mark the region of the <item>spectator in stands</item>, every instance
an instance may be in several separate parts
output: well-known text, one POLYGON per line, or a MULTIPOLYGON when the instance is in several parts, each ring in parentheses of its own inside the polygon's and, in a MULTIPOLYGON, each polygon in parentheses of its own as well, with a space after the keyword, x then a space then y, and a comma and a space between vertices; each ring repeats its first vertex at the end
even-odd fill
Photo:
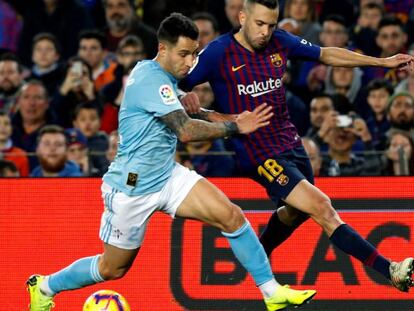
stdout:
POLYGON ((86 9, 82 4, 77 1, 69 0, 43 0, 41 1, 25 1, 22 14, 24 22, 19 42, 18 54, 24 65, 31 67, 31 46, 34 38, 38 33, 47 32, 54 34, 62 47, 61 57, 65 60, 77 53, 78 34, 84 29, 88 29, 93 27, 93 22, 86 9))
POLYGON ((1 178, 8 177, 19 177, 19 172, 14 163, 10 161, 2 159, 0 159, 0 176, 1 178))
POLYGON ((383 174, 386 175, 414 175, 414 145, 412 137, 410 136, 408 132, 399 130, 391 130, 389 137, 388 147, 385 153, 384 169, 383 174))
POLYGON ((100 92, 104 104, 101 122, 101 130, 109 134, 118 127, 118 113, 122 98, 125 85, 130 72, 137 62, 145 58, 144 46, 141 39, 134 35, 128 35, 121 40, 117 49, 116 56, 118 64, 115 70, 115 79, 110 83, 103 87, 100 92))
POLYGON ((378 47, 376 43, 376 36, 380 20, 381 20, 384 15, 384 10, 383 5, 373 2, 369 2, 361 7, 357 22, 353 28, 351 34, 351 39, 355 46, 363 51, 364 54, 371 55, 378 55, 380 52, 378 47))
POLYGON ((218 23, 214 16, 209 13, 205 12, 200 12, 193 14, 192 19, 196 25, 199 31, 199 50, 201 50, 210 42, 216 38, 219 34, 219 28, 218 23))
POLYGON ((75 163, 68 160, 67 156, 68 149, 67 140, 65 134, 64 129, 56 125, 48 125, 43 127, 39 133, 38 142, 36 152, 40 165, 34 168, 31 173, 31 177, 75 177, 82 176, 79 166, 75 163))
POLYGON ((319 44, 319 35, 321 31, 321 25, 317 21, 315 1, 313 0, 286 0, 284 10, 284 19, 289 18, 295 20, 298 24, 299 30, 297 34, 301 37, 312 43, 319 44))
MULTIPOLYGON (((396 54, 406 52, 406 45, 408 38, 404 28, 404 24, 398 18, 391 16, 386 16, 380 21, 376 38, 376 42, 381 51, 379 55, 381 57, 388 57, 396 54)), ((366 70, 367 78, 371 80, 375 78, 385 78, 391 82, 393 86, 395 86, 407 76, 397 69, 391 69, 380 67, 371 67, 366 70)))
POLYGON ((72 121, 74 117, 74 113, 77 105, 86 102, 90 102, 97 106, 100 110, 102 107, 102 103, 95 89, 95 86, 92 79, 92 72, 90 67, 84 60, 79 57, 72 57, 68 62, 64 81, 60 86, 51 103, 52 108, 58 117, 59 124, 65 128, 69 128, 73 126, 72 121))
POLYGON ((240 27, 239 16, 239 12, 242 10, 244 1, 242 0, 225 0, 225 4, 224 11, 225 9, 225 14, 230 25, 230 27, 226 30, 228 31, 232 29, 236 29, 236 28, 240 27))
POLYGON ((341 94, 347 97, 350 103, 354 103, 362 84, 362 72, 360 68, 356 67, 352 68, 340 67, 334 67, 328 66, 327 69, 325 83, 325 92, 331 95, 337 94, 341 94))
POLYGON ((305 150, 309 158, 312 167, 313 175, 315 176, 319 176, 320 171, 322 163, 322 158, 321 156, 319 147, 313 139, 309 137, 303 137, 302 139, 302 143, 305 150))
POLYGON ((19 61, 15 55, 10 53, 4 53, 0 58, 0 108, 11 115, 16 111, 15 103, 20 89, 24 82, 23 77, 23 69, 19 61))
POLYGON ((40 33, 33 38, 32 53, 32 57, 33 65, 30 78, 42 81, 46 88, 51 99, 57 90, 59 84, 64 77, 64 71, 63 67, 59 61, 60 59, 60 45, 54 35, 50 33, 40 33))
POLYGON ((335 110, 333 99, 332 100, 331 96, 325 93, 322 93, 317 95, 311 100, 310 105, 310 127, 305 136, 312 138, 320 147, 324 144, 324 140, 327 134, 331 128, 336 126, 336 117, 338 113, 335 110))
POLYGON ((93 167, 97 168, 99 176, 101 176, 105 173, 108 166, 107 160, 105 154, 108 148, 108 137, 104 132, 100 131, 100 111, 93 103, 84 103, 77 105, 73 122, 73 126, 81 131, 81 132, 87 139, 87 144, 90 154, 90 160, 93 167))
POLYGON ((396 93, 389 99, 388 112, 388 117, 390 121, 391 125, 391 129, 398 129, 410 132, 411 136, 414 137, 414 97, 407 93, 396 93))
POLYGON ((120 40, 129 34, 133 34, 141 38, 145 46, 145 53, 150 58, 154 58, 157 52, 158 44, 155 30, 141 21, 136 15, 134 11, 133 1, 125 0, 103 0, 107 25, 106 34, 109 51, 115 52, 120 40))
POLYGON ((91 163, 88 151, 87 144, 87 138, 83 135, 79 129, 74 128, 70 128, 65 130, 66 138, 67 138, 68 146, 67 156, 68 160, 75 162, 79 166, 83 176, 99 176, 99 172, 91 163))
POLYGON ((0 0, 0 49, 7 50, 7 51, 16 52, 17 50, 18 39, 23 25, 23 21, 22 20, 15 9, 12 5, 12 3, 8 3, 8 1, 0 0))
MULTIPOLYGON (((397 93, 403 92, 407 92, 414 96, 414 71, 410 71, 412 72, 409 72, 407 77, 404 79, 396 86, 395 91, 397 93)), ((414 55, 414 42, 409 48, 409 54, 414 55)), ((414 7, 413 9, 413 16, 414 14, 414 7)))
POLYGON ((321 171, 321 176, 350 176, 379 175, 381 168, 381 161, 379 156, 371 151, 375 151, 374 150, 371 144, 371 136, 364 120, 360 118, 356 118, 348 127, 337 126, 330 131, 328 135, 327 142, 329 147, 327 154, 323 156, 321 171), (357 155, 352 152, 352 147, 355 142, 358 136, 365 144, 365 149, 368 153, 365 155, 357 155))
POLYGON ((13 143, 11 139, 12 131, 12 126, 10 116, 6 113, 0 110, 0 158, 13 162, 19 172, 19 175, 25 177, 29 175, 29 163, 27 153, 23 150, 17 147, 13 146, 13 143))
POLYGON ((29 80, 22 88, 17 101, 18 112, 12 118, 13 129, 12 140, 14 145, 28 152, 29 156, 29 161, 31 170, 37 163, 37 159, 31 155, 36 149, 38 135, 41 128, 46 125, 55 123, 55 119, 52 112, 49 109, 49 103, 48 94, 46 89, 42 82, 35 80, 29 80))
POLYGON ((99 91, 101 89, 106 85, 112 82, 115 78, 115 71, 117 64, 107 58, 108 55, 106 47, 106 39, 104 34, 97 30, 86 30, 80 33, 78 56, 82 58, 92 69, 92 78, 95 85, 95 89, 99 91))
POLYGON ((367 125, 372 136, 372 142, 376 150, 384 150, 385 146, 386 137, 386 133, 390 127, 390 123, 387 117, 387 108, 389 99, 393 93, 393 89, 389 81, 382 79, 374 79, 369 83, 367 87, 368 93, 367 100, 369 105, 372 112, 366 120, 367 125))
MULTIPOLYGON (((324 21, 322 25, 322 30, 319 37, 322 46, 327 47, 335 47, 346 48, 348 44, 349 36, 345 21, 343 17, 338 15, 329 15, 324 21)), ((303 86, 306 84, 310 91, 315 92, 323 91, 324 84, 327 76, 327 67, 326 65, 313 62, 305 62, 301 69, 300 74, 296 83, 303 86)))

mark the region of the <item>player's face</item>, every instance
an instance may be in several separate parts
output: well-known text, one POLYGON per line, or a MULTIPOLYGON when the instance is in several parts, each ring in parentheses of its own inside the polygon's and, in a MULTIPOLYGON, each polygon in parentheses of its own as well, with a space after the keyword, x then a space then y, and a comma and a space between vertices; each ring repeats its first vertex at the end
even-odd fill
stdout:
POLYGON ((260 4, 248 4, 243 10, 240 14, 241 31, 246 42, 252 50, 258 50, 264 48, 268 43, 274 30, 275 30, 277 23, 279 12, 278 8, 274 9, 270 9, 260 4))
POLYGON ((184 78, 188 73, 193 65, 197 54, 198 45, 198 41, 190 39, 191 38, 180 36, 176 44, 172 44, 166 43, 160 44, 160 53, 163 58, 162 66, 176 78, 180 79, 184 78))

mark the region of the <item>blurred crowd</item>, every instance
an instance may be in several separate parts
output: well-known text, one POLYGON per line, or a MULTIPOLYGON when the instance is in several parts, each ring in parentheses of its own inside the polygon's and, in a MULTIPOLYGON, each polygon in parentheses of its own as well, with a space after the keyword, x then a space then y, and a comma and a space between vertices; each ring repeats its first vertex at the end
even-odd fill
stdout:
MULTIPOLYGON (((192 17, 200 31, 200 49, 221 34, 238 27, 238 13, 242 8, 243 0, 9 0, 0 0, 0 177, 27 176, 37 177, 102 176, 115 156, 118 142, 117 117, 127 76, 138 61, 155 57, 157 49, 156 30, 161 20, 170 13, 176 11, 192 17)), ((291 120, 297 127, 311 161, 316 176, 347 176, 414 175, 414 72, 405 73, 397 69, 375 68, 335 68, 304 60, 290 60, 284 81, 291 120)), ((386 57, 399 53, 414 53, 414 0, 279 0, 280 6, 279 27, 318 45, 346 48, 371 56, 386 57)), ((237 168, 230 145, 224 140, 180 144, 176 155, 178 161, 206 176, 237 176, 237 168)), ((204 108, 215 109, 215 100, 210 85, 206 83, 194 88, 204 108)))

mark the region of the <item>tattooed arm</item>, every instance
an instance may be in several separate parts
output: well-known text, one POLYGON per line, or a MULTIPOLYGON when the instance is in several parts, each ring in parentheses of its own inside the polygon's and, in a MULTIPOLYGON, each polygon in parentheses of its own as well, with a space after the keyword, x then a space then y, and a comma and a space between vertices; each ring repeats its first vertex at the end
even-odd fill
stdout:
POLYGON ((207 122, 203 120, 191 119, 184 110, 176 110, 160 118, 167 124, 167 126, 175 132, 180 141, 185 142, 194 141, 213 140, 217 138, 230 136, 236 134, 247 134, 252 132, 261 127, 268 125, 270 118, 274 115, 271 111, 272 107, 266 104, 262 104, 254 109, 254 111, 245 111, 236 117, 233 122, 229 121, 217 122, 207 122))
POLYGON ((176 110, 170 113, 169 113, 161 118, 167 125, 168 127, 174 131, 180 141, 185 142, 210 140, 218 138, 230 136, 239 133, 239 130, 236 122, 231 122, 227 121, 223 122, 217 122, 213 123, 190 118, 184 110, 176 110))
POLYGON ((198 113, 189 114, 191 118, 199 119, 211 122, 223 122, 227 121, 231 122, 235 122, 236 118, 237 118, 237 114, 223 114, 215 111, 202 108, 201 109, 198 113))

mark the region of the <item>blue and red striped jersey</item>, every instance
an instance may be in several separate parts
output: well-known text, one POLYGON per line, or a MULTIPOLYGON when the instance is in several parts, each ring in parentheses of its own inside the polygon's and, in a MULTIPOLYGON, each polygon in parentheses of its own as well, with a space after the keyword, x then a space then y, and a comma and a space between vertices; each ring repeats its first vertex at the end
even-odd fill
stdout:
POLYGON ((275 30, 266 48, 259 51, 252 52, 243 47, 234 37, 234 33, 227 33, 212 41, 199 55, 194 66, 187 77, 180 82, 180 86, 186 90, 190 90, 196 85, 208 81, 213 89, 218 111, 230 114, 237 114, 247 110, 251 111, 264 102, 273 107, 274 115, 269 126, 261 128, 255 132, 248 135, 240 135, 231 138, 234 149, 237 155, 238 164, 244 169, 248 170, 267 159, 282 152, 296 147, 301 144, 296 128, 290 121, 282 79, 286 69, 288 58, 298 58, 314 60, 319 60, 320 54, 320 47, 312 44, 283 30, 275 30))

